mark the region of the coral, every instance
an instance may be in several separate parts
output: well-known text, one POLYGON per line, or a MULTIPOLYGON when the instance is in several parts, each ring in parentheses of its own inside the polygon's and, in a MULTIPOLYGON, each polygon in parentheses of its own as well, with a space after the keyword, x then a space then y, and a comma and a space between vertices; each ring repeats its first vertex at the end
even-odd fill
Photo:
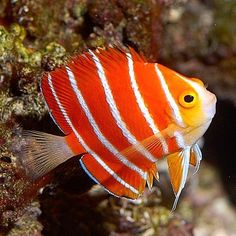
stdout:
POLYGON ((3 226, 6 226, 13 221, 21 213, 17 206, 26 204, 31 197, 35 195, 41 185, 37 183, 33 186, 31 181, 27 179, 22 168, 16 157, 21 151, 21 141, 14 136, 20 136, 21 131, 19 124, 29 128, 37 126, 36 120, 39 122, 45 117, 46 109, 39 87, 41 77, 43 72, 52 70, 57 67, 66 62, 67 56, 75 50, 80 51, 87 47, 93 47, 118 44, 122 46, 122 41, 131 42, 147 54, 148 44, 150 44, 150 17, 148 17, 148 13, 152 6, 152 2, 138 1, 131 1, 128 3, 121 1, 99 1, 89 2, 80 0, 74 1, 58 1, 56 5, 47 0, 42 1, 20 0, 16 1, 1 1, 0 51, 0 83, 1 145, 1 154, 2 160, 0 164, 3 182, 1 199, 5 199, 1 209, 2 215, 12 215, 1 220, 3 226), (9 206, 10 206, 12 214, 5 214, 9 206), (142 22, 141 26, 137 28, 138 22, 142 22), (132 31, 131 35, 131 28, 136 28, 132 31))
POLYGON ((43 179, 34 183, 31 182, 25 175, 25 171, 21 166, 18 159, 17 155, 12 154, 18 152, 16 151, 21 149, 22 141, 16 138, 15 133, 20 132, 20 128, 15 126, 12 119, 11 122, 7 122, 4 124, 0 124, 0 139, 1 143, 0 154, 0 231, 5 230, 10 227, 15 220, 23 214, 26 210, 25 208, 32 200, 37 194, 39 188, 45 184, 45 182, 43 179), (14 149, 9 147, 13 147, 14 145, 14 149))
POLYGON ((34 236, 41 235, 41 232, 43 228, 42 224, 38 222, 37 218, 41 213, 40 209, 38 208, 40 207, 38 203, 36 202, 33 203, 27 207, 26 207, 24 215, 16 221, 15 225, 16 227, 11 229, 8 233, 7 235, 10 236, 34 236))
POLYGON ((25 29, 19 25, 14 23, 9 28, 9 30, 2 26, 0 28, 0 71, 1 75, 0 98, 0 112, 1 116, 0 129, 0 142, 1 146, 0 155, 0 176, 1 180, 0 191, 0 213, 1 211, 0 223, 1 227, 7 227, 24 211, 24 204, 27 204, 36 194, 41 185, 40 181, 33 184, 26 176, 16 155, 21 148, 22 142, 17 137, 22 132, 18 124, 28 117, 40 120, 46 114, 46 108, 39 89, 39 83, 43 70, 41 66, 42 65, 49 69, 51 69, 61 64, 66 53, 64 48, 59 44, 52 42, 42 49, 37 51, 32 49, 24 44, 26 33, 25 29))
POLYGON ((28 34, 34 39, 36 39, 33 46, 38 48, 55 40, 56 38, 56 42, 64 45, 68 51, 72 51, 79 47, 83 42, 80 35, 76 33, 80 28, 83 23, 83 16, 86 12, 86 1, 69 1, 71 0, 64 1, 60 0, 55 4, 48 0, 38 1, 24 0, 20 0, 18 1, 12 1, 8 4, 10 4, 9 16, 14 21, 24 26, 28 34))
POLYGON ((125 11, 127 21, 125 30, 125 34, 127 42, 139 49, 140 49, 149 60, 150 61, 156 61, 158 57, 158 53, 161 46, 160 36, 162 31, 161 22, 161 16, 162 4, 157 1, 119 1, 119 2, 125 11))

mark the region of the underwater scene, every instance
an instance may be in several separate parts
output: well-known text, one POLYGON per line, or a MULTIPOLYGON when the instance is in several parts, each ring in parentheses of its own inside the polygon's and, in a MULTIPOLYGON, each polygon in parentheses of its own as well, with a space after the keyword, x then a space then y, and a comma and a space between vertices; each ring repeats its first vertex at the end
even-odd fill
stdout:
POLYGON ((0 236, 91 236, 236 236, 236 130, 236 0, 57 0, 0 0, 0 236))

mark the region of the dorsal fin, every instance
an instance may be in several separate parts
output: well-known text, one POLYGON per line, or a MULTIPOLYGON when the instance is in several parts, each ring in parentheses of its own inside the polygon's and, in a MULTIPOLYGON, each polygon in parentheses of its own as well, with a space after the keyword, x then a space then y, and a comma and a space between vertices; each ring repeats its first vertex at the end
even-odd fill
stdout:
POLYGON ((120 48, 116 47, 109 47, 106 49, 99 48, 95 50, 89 50, 89 52, 84 52, 83 54, 74 56, 71 61, 68 65, 70 68, 70 66, 74 66, 78 68, 79 70, 86 69, 82 72, 89 73, 94 73, 94 70, 90 68, 93 67, 94 63, 91 54, 94 54, 99 59, 103 66, 103 67, 109 69, 107 70, 112 70, 113 67, 117 67, 117 68, 121 69, 120 65, 126 65, 127 63, 127 55, 130 54, 134 62, 144 63, 147 61, 146 60, 143 56, 138 54, 133 48, 129 47, 126 51, 120 48))
MULTIPOLYGON (((41 85, 42 91, 48 106, 50 112, 55 121, 64 133, 67 135, 75 132, 80 124, 81 114, 80 115, 81 109, 77 106, 81 106, 81 101, 77 98, 80 96, 79 85, 83 83, 85 85, 89 87, 98 76, 98 70, 95 63, 90 51, 74 57, 71 60, 67 65, 60 68, 55 69, 55 71, 48 73, 43 76, 41 85)), ((123 65, 119 63, 127 62, 126 52, 116 48, 109 48, 106 50, 99 49, 92 52, 97 55, 98 58, 107 62, 110 66, 118 64, 123 65)), ((142 59, 133 49, 132 53, 136 61, 142 61, 142 59)), ((82 92, 86 93, 86 90, 82 92)))
POLYGON ((48 107, 49 112, 52 117, 54 121, 62 131, 66 134, 68 134, 72 132, 71 128, 66 120, 66 116, 72 115, 69 113, 73 112, 74 108, 72 102, 71 103, 72 92, 70 87, 67 82, 68 80, 67 75, 64 69, 63 68, 59 68, 54 71, 50 73, 45 73, 42 79, 41 84, 41 89, 48 107))
MULTIPOLYGON (((71 128, 66 120, 65 114, 70 117, 74 117, 75 120, 79 118, 77 114, 75 114, 76 108, 76 98, 70 84, 66 67, 72 69, 75 77, 75 80, 79 83, 88 83, 92 83, 93 79, 98 76, 97 73, 97 69, 92 57, 89 52, 84 52, 83 54, 77 55, 71 58, 67 65, 56 69, 49 73, 45 73, 42 78, 41 87, 42 91, 50 112, 55 122, 64 133, 68 134, 72 132, 71 128)), ((127 59, 126 52, 119 48, 115 48, 109 47, 107 50, 99 49, 92 51, 102 62, 104 67, 110 70, 114 67, 119 68, 122 63, 127 63, 127 59)), ((131 48, 129 48, 129 52, 130 52, 134 61, 140 62, 144 62, 146 60, 131 48)))
POLYGON ((101 60, 106 58, 110 60, 110 63, 115 62, 119 62, 123 60, 127 61, 126 55, 131 53, 132 59, 135 63, 136 62, 144 63, 147 62, 145 58, 142 54, 137 53, 132 47, 128 47, 127 50, 125 50, 121 48, 114 46, 116 47, 109 47, 106 49, 98 48, 97 50, 93 51, 99 58, 101 60))

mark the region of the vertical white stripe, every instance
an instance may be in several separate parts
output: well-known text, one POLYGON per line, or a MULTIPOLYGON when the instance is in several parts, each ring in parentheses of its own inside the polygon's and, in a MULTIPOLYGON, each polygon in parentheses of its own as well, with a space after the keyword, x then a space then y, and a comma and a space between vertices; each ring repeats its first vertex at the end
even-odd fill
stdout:
MULTIPOLYGON (((138 141, 134 136, 128 129, 125 123, 122 119, 119 111, 117 107, 110 88, 102 65, 100 61, 96 55, 90 50, 89 53, 91 54, 95 64, 97 68, 98 74, 102 84, 105 93, 106 99, 107 102, 110 108, 111 113, 118 126, 122 132, 124 136, 128 141, 130 144, 134 145, 138 143, 138 141)), ((148 159, 153 162, 156 162, 157 160, 149 151, 144 148, 140 146, 138 146, 138 151, 142 154, 148 159)))
POLYGON ((205 95, 203 91, 204 91, 206 90, 202 88, 197 82, 193 81, 192 81, 189 79, 188 79, 181 75, 177 73, 176 74, 177 76, 192 87, 193 87, 196 92, 197 92, 199 96, 203 96, 205 95))
MULTIPOLYGON (((160 132, 153 119, 152 118, 148 109, 146 106, 142 96, 139 90, 139 88, 135 78, 135 75, 133 61, 132 57, 130 53, 126 53, 126 56, 128 60, 129 76, 130 76, 131 86, 135 96, 136 100, 137 103, 140 110, 149 126, 152 130, 153 134, 157 134, 158 132, 160 135, 160 132)), ((164 154, 168 154, 168 146, 164 138, 160 136, 160 140, 164 154)))
MULTIPOLYGON (((50 113, 49 114, 53 121, 62 132, 63 133, 65 134, 65 131, 61 128, 56 120, 51 112, 48 112, 50 113)), ((42 84, 41 83, 40 90, 44 97, 45 98, 44 92, 43 94, 42 84)), ((45 99, 46 103, 46 109, 49 111, 50 111, 50 109, 47 103, 46 99, 45 99)))
POLYGON ((183 136, 180 132, 176 131, 174 132, 174 136, 176 139, 177 145, 181 148, 185 148, 186 146, 183 136))
MULTIPOLYGON (((172 115, 175 121, 179 126, 184 127, 186 126, 183 120, 179 109, 169 89, 165 79, 161 71, 159 70, 158 65, 159 64, 155 63, 155 69, 157 76, 160 81, 162 88, 165 94, 167 100, 172 111, 172 115)), ((176 132, 175 135, 177 142, 178 146, 182 148, 184 148, 185 142, 184 143, 184 138, 181 133, 176 132)))
POLYGON ((174 99, 169 90, 168 86, 162 73, 159 69, 157 63, 155 63, 155 69, 157 76, 160 81, 162 88, 166 96, 167 100, 169 104, 173 114, 173 118, 175 119, 176 123, 182 127, 185 127, 185 125, 181 115, 178 107, 174 99))
MULTIPOLYGON (((132 186, 127 183, 114 172, 110 167, 105 164, 101 159, 84 141, 75 128, 72 123, 65 110, 59 100, 57 96, 56 92, 52 83, 52 78, 50 74, 48 76, 48 83, 52 93, 59 108, 60 109, 65 120, 71 128, 80 143, 87 152, 91 154, 96 161, 110 174, 121 184, 136 194, 140 193, 139 192, 139 191, 132 186)), ((99 183, 97 180, 96 182, 99 184, 99 183)))
MULTIPOLYGON (((83 158, 85 157, 83 157, 79 160, 82 167, 85 172, 93 181, 101 186, 100 182, 91 174, 83 162, 83 158)), ((113 193, 104 186, 102 186, 108 193, 113 195, 117 197, 121 197, 113 193)))
POLYGON ((79 103, 81 106, 83 110, 97 137, 102 144, 114 155, 118 158, 118 160, 131 169, 137 172, 144 179, 146 179, 146 173, 144 172, 134 164, 128 160, 122 155, 119 152, 106 138, 101 131, 98 126, 98 125, 92 115, 81 92, 78 87, 73 73, 69 67, 65 67, 69 78, 70 83, 79 103))

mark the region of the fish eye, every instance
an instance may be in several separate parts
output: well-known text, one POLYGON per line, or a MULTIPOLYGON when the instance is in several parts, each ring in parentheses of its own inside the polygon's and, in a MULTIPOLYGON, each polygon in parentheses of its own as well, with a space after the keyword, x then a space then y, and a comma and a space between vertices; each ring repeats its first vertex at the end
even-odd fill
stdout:
POLYGON ((190 103, 193 102, 194 98, 194 96, 190 95, 186 95, 184 96, 184 100, 186 103, 190 103))
POLYGON ((185 108, 190 108, 194 106, 196 102, 197 98, 197 94, 193 91, 186 91, 182 93, 179 97, 179 101, 180 105, 184 107, 185 108))

